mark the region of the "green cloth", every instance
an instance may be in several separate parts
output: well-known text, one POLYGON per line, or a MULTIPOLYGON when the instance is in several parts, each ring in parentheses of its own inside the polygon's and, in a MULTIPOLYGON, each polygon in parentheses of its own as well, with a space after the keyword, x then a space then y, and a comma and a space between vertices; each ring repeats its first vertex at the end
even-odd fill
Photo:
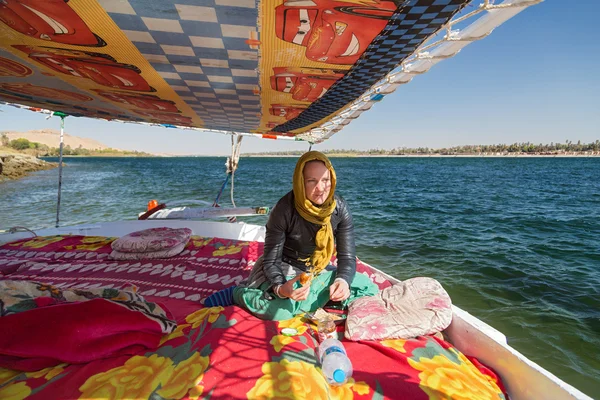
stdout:
MULTIPOLYGON (((282 299, 273 294, 271 301, 265 297, 265 292, 272 285, 268 282, 263 283, 259 288, 236 287, 233 292, 233 299, 235 304, 245 309, 260 319, 269 320, 286 320, 304 312, 313 312, 322 307, 329 301, 329 288, 335 279, 335 271, 324 271, 312 280, 310 291, 307 299, 298 302, 287 298, 282 299)), ((360 273, 356 273, 351 285, 349 298, 341 302, 344 308, 352 301, 360 297, 375 295, 379 289, 368 277, 360 273)), ((300 282, 294 282, 295 289, 301 287, 300 282)))

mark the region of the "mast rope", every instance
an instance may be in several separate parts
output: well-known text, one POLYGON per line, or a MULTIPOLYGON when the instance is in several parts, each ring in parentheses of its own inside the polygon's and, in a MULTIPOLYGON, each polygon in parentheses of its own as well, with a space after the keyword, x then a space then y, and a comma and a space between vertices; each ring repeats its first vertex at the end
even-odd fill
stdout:
MULTIPOLYGON (((241 142, 244 136, 236 134, 237 138, 238 139, 234 139, 234 135, 232 133, 231 140, 231 144, 232 148, 231 153, 231 157, 228 157, 225 164, 226 170, 226 175, 225 179, 213 204, 213 207, 219 207, 218 203, 221 196, 226 186, 230 176, 231 176, 231 187, 230 194, 231 202, 234 208, 237 208, 234 199, 233 195, 234 191, 234 176, 239 164, 239 159, 241 146, 241 142)), ((236 222, 236 217, 229 217, 229 222, 236 222)))
POLYGON ((238 139, 234 140, 233 134, 231 137, 232 148, 232 152, 231 157, 227 159, 226 166, 228 175, 231 174, 231 187, 230 192, 231 202, 234 208, 236 207, 233 195, 234 191, 234 178, 235 172, 238 168, 241 144, 243 137, 242 135, 236 135, 238 139))
POLYGON ((6 231, 11 234, 17 233, 18 231, 29 232, 32 233, 35 237, 39 236, 34 231, 26 227, 20 226, 14 226, 16 227, 12 227, 6 231))

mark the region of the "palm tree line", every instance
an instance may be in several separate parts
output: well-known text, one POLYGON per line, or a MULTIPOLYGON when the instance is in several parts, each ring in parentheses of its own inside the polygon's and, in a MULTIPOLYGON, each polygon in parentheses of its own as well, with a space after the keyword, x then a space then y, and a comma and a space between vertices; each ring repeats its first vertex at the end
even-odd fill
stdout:
MULTIPOLYGON (((579 140, 575 145, 572 141, 566 140, 565 143, 536 144, 529 142, 506 144, 478 145, 467 145, 439 148, 419 147, 415 148, 401 147, 390 149, 371 149, 367 150, 345 149, 341 149, 319 150, 326 154, 353 155, 388 155, 392 156, 413 155, 579 155, 600 155, 600 139, 590 143, 582 143, 579 140)), ((303 153, 303 150, 292 150, 288 151, 265 152, 259 153, 245 153, 245 155, 299 155, 303 153)))

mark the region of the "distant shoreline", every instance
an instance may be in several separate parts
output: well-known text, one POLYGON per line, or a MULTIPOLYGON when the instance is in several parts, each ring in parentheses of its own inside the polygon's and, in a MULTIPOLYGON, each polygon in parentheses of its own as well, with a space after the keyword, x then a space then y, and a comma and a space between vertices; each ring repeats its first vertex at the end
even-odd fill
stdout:
MULTIPOLYGON (((135 155, 135 154, 107 153, 107 154, 82 155, 63 155, 63 158, 107 158, 111 157, 118 158, 150 158, 154 157, 157 158, 165 156, 151 154, 147 153, 135 155)), ((39 158, 59 158, 59 155, 40 155, 39 158)))
MULTIPOLYGON (((427 155, 420 154, 410 155, 380 155, 358 154, 325 154, 331 158, 413 158, 581 158, 600 157, 600 154, 554 154, 550 155, 544 154, 515 154, 493 155, 474 155, 476 154, 450 155, 435 154, 427 155)), ((299 155, 281 155, 259 154, 241 154, 241 157, 249 157, 258 158, 263 157, 267 158, 274 157, 299 157, 299 155)))
MULTIPOLYGON (((472 155, 468 154, 458 155, 444 155, 440 154, 422 155, 397 155, 341 154, 325 154, 331 158, 595 158, 600 157, 600 154, 558 154, 554 155, 532 154, 517 154, 495 155, 472 155)), ((104 154, 106 155, 64 155, 63 158, 106 158, 110 157, 121 158, 171 158, 194 157, 228 157, 228 155, 206 155, 198 154, 176 155, 165 155, 167 154, 157 155, 154 154, 146 155, 104 154)), ((276 154, 241 154, 239 158, 298 158, 301 154, 280 155, 276 154)), ((58 158, 58 156, 40 156, 40 158, 58 158)))

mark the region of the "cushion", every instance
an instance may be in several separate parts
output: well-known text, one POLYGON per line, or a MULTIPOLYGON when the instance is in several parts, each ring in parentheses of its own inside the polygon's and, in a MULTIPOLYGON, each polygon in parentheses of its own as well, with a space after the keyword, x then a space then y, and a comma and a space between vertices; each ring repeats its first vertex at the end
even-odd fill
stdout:
POLYGON ((352 302, 349 306, 345 335, 347 339, 356 341, 361 340, 406 339, 442 331, 450 324, 452 317, 451 299, 439 282, 434 279, 425 277, 418 277, 407 280, 384 289, 373 297, 362 297, 352 302))
POLYGON ((153 259, 168 258, 173 257, 179 254, 185 249, 186 243, 183 243, 170 249, 148 252, 124 252, 113 250, 110 254, 109 258, 115 260, 130 260, 153 259))
POLYGON ((192 233, 191 229, 187 228, 176 229, 163 227, 153 228, 131 233, 115 240, 112 244, 112 249, 121 252, 131 253, 150 252, 155 252, 172 249, 182 244, 185 246, 188 242, 192 233))

